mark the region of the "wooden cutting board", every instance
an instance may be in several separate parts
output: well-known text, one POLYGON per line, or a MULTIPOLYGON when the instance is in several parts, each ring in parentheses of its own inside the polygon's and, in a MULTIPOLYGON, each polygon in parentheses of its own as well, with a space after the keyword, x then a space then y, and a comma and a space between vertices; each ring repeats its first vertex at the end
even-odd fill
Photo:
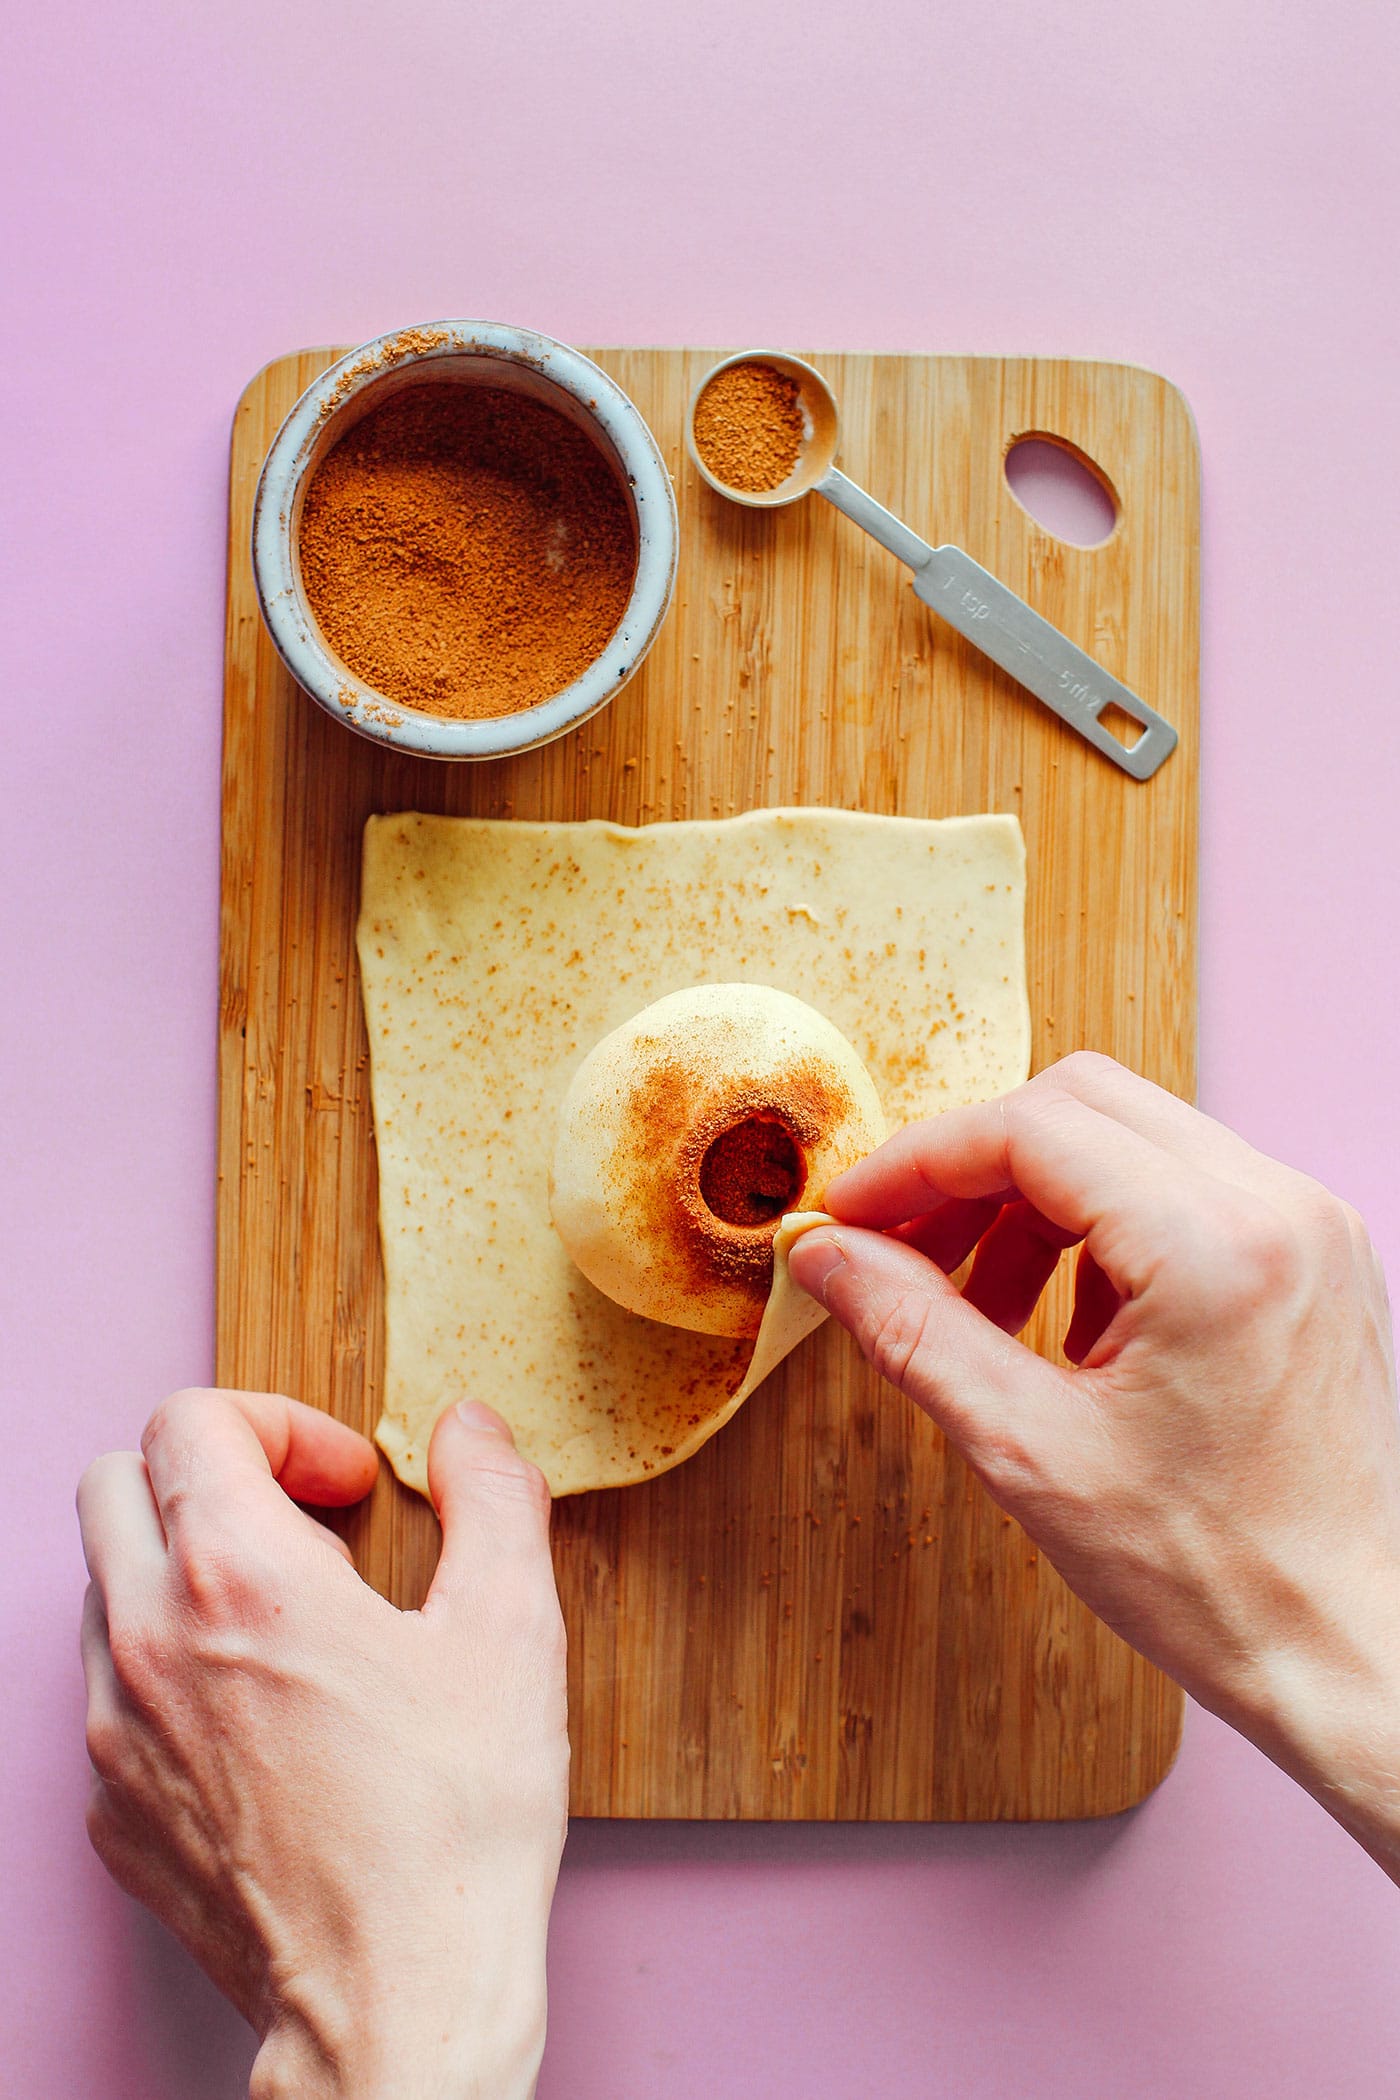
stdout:
MULTIPOLYGON (((683 454, 683 413, 693 385, 719 351, 595 351, 649 420, 677 482, 682 554, 675 608, 643 672, 601 717, 545 749, 489 766, 392 757, 333 723, 290 683, 260 625, 248 558, 253 493, 264 452, 296 397, 339 351, 284 357, 257 375, 239 405, 233 435, 223 799, 217 1377, 224 1383, 296 1394, 369 1432, 380 1410, 382 1294, 367 1057, 353 946, 361 825, 373 810, 639 822, 805 803, 925 816, 1012 810, 1022 819, 1029 853, 1028 950, 1036 1068, 1079 1045, 1108 1051, 1189 1098, 1194 1084, 1198 642, 1198 459, 1190 411, 1166 381, 1137 368, 1067 361, 819 355, 844 407, 843 466, 925 537, 957 541, 1179 726, 1181 746, 1151 783, 1135 784, 1071 734, 914 599, 904 570, 820 500, 768 515, 738 510, 702 487, 683 454), (1121 521, 1109 544, 1088 552, 1053 539, 1017 503, 1002 472, 1007 447, 1028 432, 1055 436, 1094 460, 1117 494, 1121 521)), ((1179 1742, 1182 1695, 1083 1609, 922 1416, 869 1375, 844 1335, 828 1324, 693 1461, 648 1485, 565 1500, 554 1512, 555 1553, 569 1631, 574 1812, 611 1816, 912 1819, 1065 1818, 1121 1811, 1161 1780, 1179 1742)), ((420 1601, 435 1562, 435 1519, 385 1468, 373 1497, 343 1525, 367 1579, 404 1607, 420 1601)), ((1032 1332, 1051 1355, 1067 1317, 1067 1266, 1032 1332)))

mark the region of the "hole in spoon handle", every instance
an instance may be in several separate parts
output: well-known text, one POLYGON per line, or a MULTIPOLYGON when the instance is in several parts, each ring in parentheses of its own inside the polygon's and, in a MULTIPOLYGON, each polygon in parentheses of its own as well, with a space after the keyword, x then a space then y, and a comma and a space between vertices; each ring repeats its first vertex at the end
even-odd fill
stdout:
POLYGON ((961 549, 946 545, 933 550, 914 575, 914 592, 929 606, 1103 754, 1136 780, 1149 779, 1175 747, 1179 737, 1172 725, 961 549), (1114 733, 1105 718, 1126 718, 1128 728, 1139 732, 1131 743, 1114 733))

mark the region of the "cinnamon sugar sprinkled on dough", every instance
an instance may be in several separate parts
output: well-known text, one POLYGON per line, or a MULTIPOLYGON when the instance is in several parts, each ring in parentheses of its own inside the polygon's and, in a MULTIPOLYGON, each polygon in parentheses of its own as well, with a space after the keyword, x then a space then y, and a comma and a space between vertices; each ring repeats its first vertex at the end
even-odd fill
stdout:
POLYGON ((732 1220, 711 1208, 701 1188, 704 1163, 718 1140, 748 1120, 766 1116, 789 1132, 797 1152, 799 1173, 786 1210, 815 1208, 820 1194, 808 1188, 808 1154, 839 1125, 859 1114, 851 1093, 809 1060, 791 1066, 778 1079, 757 1082, 737 1074, 726 1086, 697 1088, 693 1074, 669 1060, 653 1067, 625 1109, 633 1141, 618 1152, 614 1164, 622 1206, 635 1212, 639 1229, 658 1254, 675 1259, 697 1295, 725 1283, 751 1301, 746 1331, 756 1334, 770 1290, 773 1270, 772 1242, 781 1219, 781 1209, 760 1220, 732 1220))
MULTIPOLYGON (((1021 837, 1011 817, 932 821, 777 809, 736 818, 628 828, 599 823, 500 822, 398 814, 369 820, 358 944, 370 1038, 386 1286, 383 1445, 401 1479, 425 1493, 427 1442, 436 1414, 468 1387, 501 1409, 558 1494, 654 1477, 686 1456, 734 1412, 755 1344, 641 1319, 603 1295, 574 1266, 551 1220, 549 1178, 563 1093, 589 1047, 698 972, 783 986, 829 1016, 868 1066, 891 1121, 902 1123, 1008 1087, 1025 1075, 1029 1035, 1023 983, 1021 837), (905 1073, 902 1060, 913 1042, 927 1044, 927 1063, 905 1073)), ((760 1228, 733 1237, 759 1243, 771 1273, 770 1235, 760 1228)), ((830 1168, 804 1194, 818 1202, 830 1168)))

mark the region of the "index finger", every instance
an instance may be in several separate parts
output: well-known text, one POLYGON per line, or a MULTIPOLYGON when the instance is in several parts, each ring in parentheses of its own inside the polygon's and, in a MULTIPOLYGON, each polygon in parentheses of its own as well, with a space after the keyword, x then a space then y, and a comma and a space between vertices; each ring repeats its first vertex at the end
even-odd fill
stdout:
POLYGON ((926 1215, 947 1201, 1025 1200, 1072 1240, 1086 1240, 1100 1266, 1122 1293, 1135 1296, 1145 1288, 1168 1247, 1176 1257, 1202 1242, 1202 1200, 1216 1183, 1145 1137, 1042 1079, 991 1102, 947 1111, 933 1120, 907 1127, 831 1184, 824 1201, 841 1222, 886 1230, 926 1215))
POLYGON ((378 1468, 377 1455, 368 1440, 324 1412, 284 1396, 225 1389, 188 1389, 172 1395, 153 1414, 142 1437, 142 1450, 166 1533, 192 1500, 243 1507, 274 1494, 321 1506, 344 1506, 361 1499, 373 1484, 378 1468))

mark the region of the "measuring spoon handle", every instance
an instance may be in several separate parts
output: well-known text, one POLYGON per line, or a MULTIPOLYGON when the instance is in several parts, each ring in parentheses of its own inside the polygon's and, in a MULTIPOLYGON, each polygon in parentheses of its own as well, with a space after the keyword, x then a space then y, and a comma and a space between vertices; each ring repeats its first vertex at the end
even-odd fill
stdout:
POLYGON ((1173 751, 1179 738, 1172 725, 961 549, 945 544, 914 575, 914 591, 923 601, 1107 757, 1135 779, 1147 780, 1173 751), (1110 703, 1142 729, 1130 748, 1098 719, 1110 703))
POLYGON ((1135 779, 1148 779, 1173 751, 1179 738, 1173 726, 965 552, 951 545, 932 547, 834 467, 817 484, 819 492, 914 571, 913 587, 920 599, 1114 763, 1135 779), (1099 716, 1112 703, 1142 731, 1130 748, 1101 723, 1099 716))
POLYGON ((833 465, 816 485, 817 491, 906 565, 918 570, 932 558, 935 549, 833 465))

